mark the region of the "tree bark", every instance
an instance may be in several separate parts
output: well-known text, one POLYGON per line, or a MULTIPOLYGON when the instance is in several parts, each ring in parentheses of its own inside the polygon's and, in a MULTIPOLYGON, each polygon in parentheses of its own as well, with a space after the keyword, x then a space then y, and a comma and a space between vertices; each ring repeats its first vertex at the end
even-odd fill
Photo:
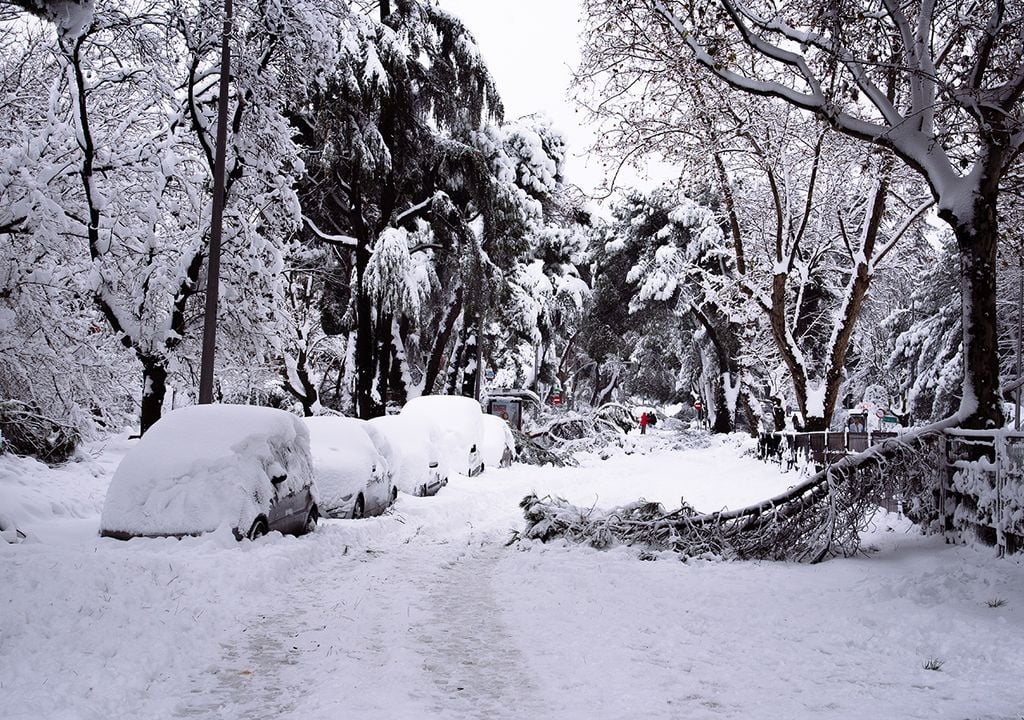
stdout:
POLYGON ((450 340, 462 309, 462 293, 461 288, 456 291, 449 308, 436 337, 425 374, 422 393, 426 395, 432 393, 443 363, 445 350, 450 340))
POLYGON ((968 222, 946 210, 940 211, 939 215, 953 227, 961 258, 962 305, 964 345, 964 390, 959 413, 966 416, 963 427, 978 429, 1002 428, 1003 422, 999 391, 998 335, 996 321, 996 258, 998 242, 998 219, 994 192, 990 198, 979 191, 973 204, 973 218, 968 222))
POLYGON ((166 391, 167 371, 164 358, 147 355, 138 355, 143 367, 143 389, 140 416, 140 434, 143 434, 160 419, 166 391))

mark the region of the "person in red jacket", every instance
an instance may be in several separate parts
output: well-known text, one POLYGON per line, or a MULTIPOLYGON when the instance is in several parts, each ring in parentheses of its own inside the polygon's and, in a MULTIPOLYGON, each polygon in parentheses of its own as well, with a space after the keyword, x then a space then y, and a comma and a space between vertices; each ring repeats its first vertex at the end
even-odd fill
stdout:
POLYGON ((644 412, 641 416, 639 423, 640 431, 641 434, 645 434, 647 426, 649 422, 649 417, 647 412, 644 412))

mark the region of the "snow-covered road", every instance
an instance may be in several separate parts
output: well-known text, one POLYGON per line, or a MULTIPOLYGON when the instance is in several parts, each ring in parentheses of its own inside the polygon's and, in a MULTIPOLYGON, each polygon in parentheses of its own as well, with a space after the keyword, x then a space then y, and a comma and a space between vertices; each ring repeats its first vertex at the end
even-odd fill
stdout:
POLYGON ((112 463, 38 473, 40 485, 76 480, 80 500, 50 517, 37 505, 36 543, 0 547, 0 712, 3 718, 466 718, 898 718, 1018 720, 1024 716, 1024 567, 1019 560, 995 560, 987 550, 947 546, 909 532, 898 518, 885 518, 866 543, 878 552, 812 567, 781 563, 682 562, 668 553, 646 563, 629 547, 602 551, 531 542, 505 547, 511 531, 522 526, 517 503, 528 491, 559 494, 578 504, 612 506, 642 496, 675 505, 681 495, 702 510, 742 504, 776 493, 795 479, 738 454, 733 444, 674 451, 656 434, 634 453, 590 458, 578 469, 518 467, 455 480, 435 498, 401 497, 394 514, 366 521, 327 521, 314 536, 236 543, 228 532, 195 539, 120 542, 95 538, 97 518, 88 511, 112 463), (924 669, 929 660, 942 661, 941 670, 924 669))

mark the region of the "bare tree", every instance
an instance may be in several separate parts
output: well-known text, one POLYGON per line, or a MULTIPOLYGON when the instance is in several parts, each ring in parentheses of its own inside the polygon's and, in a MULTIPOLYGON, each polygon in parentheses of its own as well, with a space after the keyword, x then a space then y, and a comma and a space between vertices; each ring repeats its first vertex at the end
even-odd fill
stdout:
POLYGON ((1024 86, 1024 6, 999 0, 936 2, 929 0, 899 3, 894 0, 785 2, 721 0, 588 0, 586 9, 623 35, 645 38, 676 51, 681 59, 672 69, 683 83, 694 79, 679 72, 690 59, 718 80, 748 95, 777 98, 816 115, 840 132, 865 143, 889 149, 926 180, 942 218, 954 231, 961 259, 964 329, 964 390, 959 414, 973 427, 1001 426, 996 320, 996 252, 999 234, 1000 182, 1016 163, 1024 138, 1020 101, 1024 86))

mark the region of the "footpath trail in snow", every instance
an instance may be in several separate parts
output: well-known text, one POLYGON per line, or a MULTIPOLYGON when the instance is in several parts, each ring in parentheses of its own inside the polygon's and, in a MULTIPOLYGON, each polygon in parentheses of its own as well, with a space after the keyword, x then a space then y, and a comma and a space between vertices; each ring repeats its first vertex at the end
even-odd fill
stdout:
MULTIPOLYGON (((644 497, 674 506, 681 495, 701 510, 740 505, 778 493, 797 479, 748 458, 738 458, 734 443, 671 451, 679 441, 656 432, 637 441, 637 452, 587 457, 581 469, 518 467, 455 480, 435 498, 402 497, 393 515, 361 521, 327 521, 314 536, 236 543, 228 533, 193 539, 119 542, 95 538, 98 510, 88 511, 98 492, 78 491, 79 503, 48 520, 37 502, 36 543, 0 548, 0 713, 5 718, 141 718, 328 717, 474 719, 549 718, 898 718, 1020 720, 1024 713, 1019 684, 1024 668, 1024 567, 1018 559, 995 560, 986 549, 955 547, 913 533, 900 518, 884 517, 866 539, 868 556, 810 566, 781 563, 682 562, 668 552, 647 563, 631 548, 604 550, 527 542, 505 547, 511 531, 523 527, 517 502, 528 492, 559 494, 578 504, 608 507, 644 497)), ((101 487, 114 463, 106 460, 80 470, 38 471, 37 487, 101 487)))

